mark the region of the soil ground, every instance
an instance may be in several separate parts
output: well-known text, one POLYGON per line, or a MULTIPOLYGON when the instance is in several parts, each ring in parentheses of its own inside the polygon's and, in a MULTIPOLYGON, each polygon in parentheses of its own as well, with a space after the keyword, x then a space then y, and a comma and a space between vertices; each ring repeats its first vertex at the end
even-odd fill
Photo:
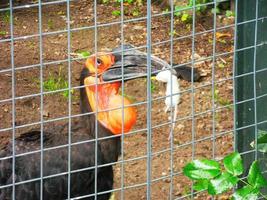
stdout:
MULTIPOLYGON (((201 81, 193 83, 180 80, 180 85, 182 92, 177 121, 175 125, 173 146, 168 140, 170 125, 155 126, 168 122, 168 114, 164 114, 164 99, 153 101, 151 115, 152 128, 152 157, 151 174, 153 181, 151 185, 151 199, 190 199, 191 183, 186 177, 181 174, 182 167, 193 158, 213 158, 220 159, 233 150, 233 110, 231 105, 233 101, 232 67, 233 53, 233 29, 227 25, 234 24, 234 20, 221 14, 217 15, 216 24, 218 34, 216 42, 213 47, 213 31, 208 31, 214 28, 213 14, 209 10, 203 14, 196 14, 196 21, 194 43, 195 58, 207 58, 213 55, 215 47, 216 54, 226 54, 201 62, 196 62, 194 67, 200 70, 202 77, 201 81), (171 198, 169 193, 172 185, 171 198), (219 29, 225 26, 229 28, 219 29)), ((14 41, 14 64, 16 68, 15 75, 15 96, 20 97, 35 94, 35 96, 15 99, 16 115, 15 121, 17 126, 34 123, 40 121, 40 69, 39 64, 40 60, 38 7, 14 10, 14 37, 19 39, 14 41), (24 37, 31 35, 36 35, 28 38, 24 37), (33 67, 23 68, 29 65, 33 67)), ((114 168, 115 174, 115 189, 120 188, 122 184, 126 188, 123 193, 115 192, 115 199, 146 199, 147 163, 147 135, 145 130, 147 126, 147 105, 144 103, 137 106, 138 112, 138 119, 134 130, 144 130, 124 136, 123 164, 116 164, 114 168)), ((124 36, 124 43, 131 43, 138 47, 146 45, 146 19, 134 22, 128 20, 146 16, 146 4, 141 6, 128 4, 124 5, 125 12, 124 23, 115 23, 111 26, 106 24, 120 21, 121 17, 112 15, 112 11, 121 9, 112 3, 97 4, 97 42, 98 51, 108 51, 121 44, 122 27, 124 36), (138 16, 133 16, 134 9, 138 9, 138 16)), ((62 60, 68 59, 67 32, 63 32, 52 34, 47 34, 67 29, 67 7, 65 3, 51 5, 42 6, 42 30, 45 34, 42 38, 42 62, 47 64, 43 68, 43 78, 45 82, 51 75, 57 77, 59 74, 68 80, 68 63, 62 60), (47 63, 60 60, 63 62, 51 64, 47 63)), ((95 45, 94 12, 93 1, 81 1, 70 2, 70 27, 75 30, 70 34, 71 52, 83 51, 87 50, 93 53, 95 45), (82 27, 91 27, 83 30, 82 27)), ((10 70, 11 64, 11 42, 0 42, 0 129, 6 129, 12 127, 12 75, 10 70)), ((157 16, 166 9, 156 5, 152 5, 152 42, 159 45, 153 45, 152 50, 155 55, 170 62, 170 53, 171 15, 157 16)), ((180 64, 191 62, 192 56, 192 33, 193 29, 191 23, 185 23, 175 16, 174 20, 173 43, 173 63, 180 64)), ((44 96, 44 121, 68 116, 68 99, 59 92, 44 96)), ((125 83, 125 94, 134 102, 146 102, 146 79, 139 79, 125 83)), ((0 40, 10 39, 10 29, 8 13, 0 12, 0 40)), ((84 60, 71 62, 71 87, 79 86, 79 74, 84 64, 84 60)), ((162 97, 165 93, 165 84, 153 81, 154 87, 152 91, 153 98, 162 97)), ((79 114, 79 94, 78 89, 74 89, 72 97, 71 114, 79 114)), ((11 131, 1 131, 1 145, 5 144, 11 137, 11 131)), ((39 127, 36 125, 15 129, 18 135, 30 129, 39 127)), ((201 193, 194 196, 195 199, 211 199, 206 193, 201 193)), ((15 6, 28 3, 25 1, 15 2, 15 6)), ((221 195, 218 199, 228 199, 227 195, 221 195)), ((6 4, 1 4, 2 9, 6 4)))

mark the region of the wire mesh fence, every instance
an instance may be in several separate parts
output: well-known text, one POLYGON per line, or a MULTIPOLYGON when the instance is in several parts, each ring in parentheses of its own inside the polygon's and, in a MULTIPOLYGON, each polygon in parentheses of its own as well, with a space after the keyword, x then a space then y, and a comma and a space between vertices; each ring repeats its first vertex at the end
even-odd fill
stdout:
MULTIPOLYGON (((263 28, 266 23, 266 2, 258 0, 250 4, 243 1, 216 0, 174 1, 115 0, 89 1, 84 0, 34 1, 30 0, 14 1, 0 1, 0 134, 1 138, 0 175, 0 199, 206 199, 210 197, 207 193, 193 191, 192 182, 183 175, 182 170, 186 163, 197 158, 209 158, 219 160, 232 151, 238 150, 245 156, 264 158, 264 154, 259 154, 249 145, 266 126, 264 99, 266 95, 264 76, 266 69, 264 62, 260 62, 266 52, 266 39, 263 28), (174 80, 170 79, 170 94, 167 93, 165 84, 152 78, 160 71, 167 67, 178 79, 179 92, 173 94, 174 80), (164 113, 168 97, 177 95, 180 99, 177 113, 171 109, 169 113, 164 113), (253 7, 248 18, 241 10, 253 7), (245 134, 250 134, 250 141, 245 139, 245 134)), ((173 98, 169 98, 171 105, 175 103, 173 98)))

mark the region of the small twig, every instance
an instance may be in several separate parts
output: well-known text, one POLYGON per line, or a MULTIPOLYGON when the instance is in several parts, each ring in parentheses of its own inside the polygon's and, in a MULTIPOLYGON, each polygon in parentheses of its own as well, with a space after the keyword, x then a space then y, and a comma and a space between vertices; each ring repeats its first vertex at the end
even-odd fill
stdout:
POLYGON ((225 64, 227 64, 227 62, 221 57, 218 58, 225 64))
POLYGON ((75 52, 79 50, 83 50, 88 49, 88 45, 85 46, 77 48, 74 49, 74 53, 75 52))
POLYGON ((199 24, 201 28, 205 31, 207 31, 201 23, 199 24))

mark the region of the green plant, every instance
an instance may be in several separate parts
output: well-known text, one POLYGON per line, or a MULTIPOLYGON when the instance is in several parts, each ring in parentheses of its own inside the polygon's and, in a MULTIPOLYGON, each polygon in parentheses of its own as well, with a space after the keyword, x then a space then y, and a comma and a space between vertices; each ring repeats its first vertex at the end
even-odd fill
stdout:
POLYGON ((121 3, 123 1, 125 3, 131 4, 135 1, 133 0, 116 0, 116 2, 121 3))
POLYGON ((140 12, 138 8, 134 8, 136 9, 133 9, 132 14, 132 16, 136 17, 140 15, 140 12))
POLYGON ((111 2, 108 0, 102 0, 102 3, 105 4, 111 2))
POLYGON ((215 102, 216 102, 223 106, 229 106, 230 110, 232 107, 229 105, 231 105, 231 101, 228 99, 220 97, 219 93, 219 89, 218 91, 217 87, 214 87, 214 98, 215 102))
POLYGON ((35 49, 36 47, 36 43, 33 41, 28 41, 27 44, 31 49, 35 49))
MULTIPOLYGON (((48 92, 49 91, 54 91, 63 89, 67 89, 68 87, 68 82, 65 78, 62 73, 62 69, 60 66, 59 71, 59 72, 57 76, 55 76, 50 73, 49 72, 49 76, 47 80, 43 82, 43 86, 44 90, 48 92)), ((60 92, 65 98, 69 97, 69 90, 64 91, 60 92)), ((70 90, 71 94, 73 94, 73 90, 70 90)))
POLYGON ((49 29, 53 29, 54 25, 53 21, 50 19, 49 19, 47 23, 49 29))
POLYGON ((226 14, 225 12, 226 17, 234 17, 235 16, 234 12, 230 10, 226 10, 226 14))
POLYGON ((204 5, 201 4, 205 4, 213 1, 211 0, 188 0, 188 6, 190 7, 194 6, 194 1, 195 1, 196 11, 202 12, 206 10, 208 8, 206 7, 208 6, 204 5))
POLYGON ((219 162, 214 160, 204 159, 199 160, 195 160, 187 164, 183 169, 183 174, 189 178, 194 181, 193 189, 197 191, 201 191, 205 190, 211 195, 217 195, 232 189, 239 183, 243 184, 242 188, 236 190, 232 196, 232 199, 237 200, 256 200, 259 195, 265 198, 267 198, 260 192, 260 188, 267 187, 267 180, 263 176, 260 170, 258 161, 254 161, 251 165, 249 171, 246 182, 243 178, 238 177, 244 173, 242 159, 239 153, 235 152, 224 157, 223 162, 223 170, 221 167, 219 162))
POLYGON ((5 23, 10 23, 10 11, 7 11, 4 13, 3 20, 5 23))
MULTIPOLYGON (((188 0, 186 5, 182 6, 175 6, 174 12, 174 16, 179 17, 180 17, 181 21, 186 23, 190 23, 192 20, 192 10, 194 6, 197 14, 205 12, 208 8, 208 7, 206 4, 210 2, 214 2, 212 1, 214 0, 188 0), (193 2, 195 1, 195 3, 193 2)), ((218 15, 220 12, 220 10, 218 6, 216 4, 216 8, 212 8, 211 11, 212 13, 216 12, 218 15)), ((229 13, 228 11, 228 15, 231 15, 230 11, 229 13)))
POLYGON ((151 93, 154 93, 156 89, 156 87, 155 80, 151 80, 151 85, 150 83, 151 89, 151 93))
POLYGON ((113 12, 112 10, 112 15, 115 16, 120 16, 121 15, 121 11, 119 10, 114 10, 113 12))
POLYGON ((186 195, 190 194, 191 190, 192 189, 188 186, 184 186, 186 187, 183 187, 182 195, 184 196, 188 196, 186 195))
POLYGON ((218 62, 218 67, 221 69, 223 69, 227 66, 222 62, 220 62, 219 64, 218 62))
POLYGON ((169 32, 169 36, 173 36, 177 35, 177 33, 174 29, 173 31, 169 32))
POLYGON ((77 54, 78 58, 86 58, 90 56, 92 54, 88 51, 79 51, 81 50, 77 51, 76 56, 77 54))
MULTIPOLYGON (((167 14, 169 11, 170 13, 169 8, 165 8, 167 9, 163 10, 163 14, 167 14)), ((176 15, 175 14, 177 13, 174 13, 175 17, 176 15)))
POLYGON ((5 31, 0 31, 0 35, 3 36, 4 36, 8 33, 5 31))
POLYGON ((183 22, 186 22, 187 23, 192 21, 192 15, 188 14, 189 13, 184 13, 181 18, 182 23, 183 22))
POLYGON ((122 3, 120 2, 131 4, 135 3, 135 2, 139 4, 142 3, 142 0, 102 0, 101 2, 105 4, 113 2, 118 3, 122 3))
POLYGON ((215 102, 218 102, 219 98, 219 91, 215 85, 214 88, 214 98, 215 102))
POLYGON ((187 23, 191 22, 192 18, 192 15, 190 14, 188 9, 191 7, 188 5, 186 6, 175 6, 174 12, 174 16, 179 17, 180 17, 181 21, 187 23))
POLYGON ((219 14, 221 12, 219 8, 217 6, 216 8, 212 8, 211 11, 212 13, 216 12, 214 13, 219 14))
MULTIPOLYGON (((257 147, 258 151, 259 151, 263 153, 267 153, 267 131, 261 130, 259 128, 258 133, 257 143, 258 149, 257 147)), ((254 148, 255 148, 255 141, 254 141, 250 143, 250 146, 254 148)))
POLYGON ((231 105, 231 101, 225 98, 219 98, 218 101, 218 103, 222 105, 223 106, 230 106, 231 105))
POLYGON ((225 39, 217 39, 218 42, 224 44, 226 44, 227 43, 225 39))

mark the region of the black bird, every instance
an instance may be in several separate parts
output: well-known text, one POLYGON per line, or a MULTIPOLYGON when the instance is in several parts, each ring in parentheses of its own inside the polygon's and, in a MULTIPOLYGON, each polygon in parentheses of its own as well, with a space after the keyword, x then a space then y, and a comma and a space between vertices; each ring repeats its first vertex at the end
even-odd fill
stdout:
MULTIPOLYGON (((41 140, 41 130, 27 132, 16 138, 15 143, 15 154, 17 155, 15 159, 15 199, 20 200, 35 200, 39 199, 42 192, 43 200, 59 200, 68 198, 68 186, 70 186, 70 198, 85 196, 85 199, 94 199, 95 189, 97 192, 97 199, 102 200, 108 200, 111 195, 110 191, 113 187, 113 171, 111 163, 116 162, 120 154, 121 148, 120 136, 123 128, 125 133, 130 131, 136 120, 136 111, 134 107, 130 106, 130 101, 118 94, 122 78, 121 57, 120 48, 115 48, 113 53, 107 54, 99 53, 88 58, 86 62, 86 67, 82 70, 80 80, 81 84, 80 95, 80 99, 81 113, 89 113, 76 119, 72 119, 71 140, 72 144, 69 153, 68 139, 68 124, 48 128, 43 131, 43 139, 42 186, 41 192, 41 154, 40 148, 41 140), (124 101, 124 120, 122 120, 122 108, 121 110, 122 101, 124 101), (95 181, 95 164, 97 159, 97 181, 95 181), (68 175, 69 166, 71 171, 69 180, 68 175), (95 143, 96 134, 99 139, 95 143), (95 188, 95 182, 97 183, 97 189, 95 188), (97 88, 95 83, 98 80, 97 88), (70 153, 70 162, 68 159, 70 153)), ((12 199, 12 195, 13 189, 12 185, 13 181, 12 169, 13 165, 12 152, 12 140, 7 145, 2 148, 0 152, 0 200, 7 200, 12 199)), ((123 55, 124 65, 124 76, 125 80, 146 76, 146 54, 142 52, 134 50, 130 50, 132 46, 126 45, 123 50, 129 50, 123 55)), ((156 74, 163 67, 167 67, 165 62, 153 56, 151 69, 152 74, 156 74)), ((188 67, 187 74, 191 74, 191 68, 188 67)))

